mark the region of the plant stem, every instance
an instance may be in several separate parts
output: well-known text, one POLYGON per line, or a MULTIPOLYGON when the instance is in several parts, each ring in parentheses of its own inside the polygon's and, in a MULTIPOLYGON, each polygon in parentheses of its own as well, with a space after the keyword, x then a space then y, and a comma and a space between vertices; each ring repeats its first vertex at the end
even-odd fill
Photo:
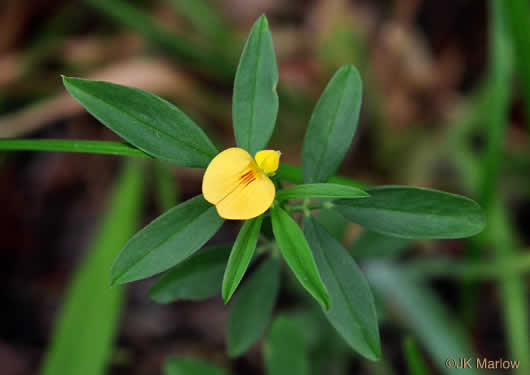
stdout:
POLYGON ((445 258, 423 259, 410 262, 403 266, 406 271, 414 277, 425 279, 440 278, 449 278, 470 281, 476 281, 498 279, 503 277, 507 274, 514 275, 524 274, 530 272, 530 254, 523 254, 508 257, 500 261, 494 260, 486 262, 458 262, 445 258))
POLYGON ((131 145, 124 143, 105 141, 66 140, 43 139, 0 139, 0 150, 21 151, 25 150, 30 151, 44 151, 67 152, 92 153, 99 154, 121 155, 135 157, 151 158, 152 157, 131 145))

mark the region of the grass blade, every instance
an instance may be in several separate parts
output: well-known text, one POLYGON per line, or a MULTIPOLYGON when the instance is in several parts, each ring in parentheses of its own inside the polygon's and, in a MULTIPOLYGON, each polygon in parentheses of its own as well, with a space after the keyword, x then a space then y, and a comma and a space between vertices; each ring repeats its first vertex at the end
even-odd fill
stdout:
POLYGON ((526 102, 527 122, 530 130, 530 41, 528 37, 528 33, 530 29, 530 4, 525 0, 512 0, 508 1, 500 1, 498 5, 491 2, 491 12, 500 13, 501 7, 506 21, 506 25, 510 32, 510 36, 513 42, 513 47, 516 57, 516 61, 521 79, 521 87, 524 98, 526 102))
POLYGON ((403 343, 403 349, 405 356, 410 375, 428 375, 431 373, 426 369, 428 368, 422 356, 422 355, 413 338, 407 335, 403 343))
POLYGON ((71 152, 101 154, 116 155, 135 157, 150 158, 152 157, 130 144, 117 142, 103 141, 64 140, 46 139, 0 139, 0 150, 17 151, 42 151, 65 152, 71 152))
POLYGON ((464 330, 457 321, 453 320, 443 304, 430 289, 421 284, 416 283, 393 264, 382 262, 375 262, 370 264, 365 268, 367 277, 376 290, 385 298, 386 302, 392 306, 391 310, 400 312, 400 317, 405 325, 415 336, 422 345, 431 355, 435 364, 441 372, 450 375, 456 375, 464 371, 468 374, 481 374, 480 369, 470 368, 465 370, 446 367, 446 361, 451 358, 457 359, 464 358, 476 358, 464 330))
POLYGON ((137 32, 153 43, 163 48, 167 53, 180 60, 197 66, 201 68, 224 78, 232 77, 235 67, 231 63, 221 56, 215 56, 205 51, 205 47, 198 48, 196 44, 176 34, 165 26, 157 22, 143 12, 128 2, 121 0, 82 0, 87 4, 102 12, 103 14, 137 32))
POLYGON ((41 375, 82 375, 103 374, 110 358, 113 340, 118 327, 118 318, 123 298, 123 287, 110 288, 107 281, 108 271, 118 250, 133 233, 139 223, 142 199, 143 181, 141 166, 130 164, 121 177, 115 189, 105 218, 86 258, 76 273, 70 286, 62 313, 58 319, 55 334, 41 370, 41 375))

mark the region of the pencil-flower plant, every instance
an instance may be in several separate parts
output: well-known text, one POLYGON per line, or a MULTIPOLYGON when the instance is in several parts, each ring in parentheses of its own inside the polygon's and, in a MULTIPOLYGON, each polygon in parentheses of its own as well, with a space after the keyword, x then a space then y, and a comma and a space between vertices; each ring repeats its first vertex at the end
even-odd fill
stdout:
POLYGON ((375 360, 382 356, 374 300, 367 281, 351 256, 320 222, 318 211, 325 206, 369 230, 392 236, 407 238, 457 238, 471 236, 480 232, 485 227, 480 207, 471 199, 439 191, 403 186, 365 187, 352 183, 330 183, 351 144, 356 129, 361 106, 362 90, 360 75, 354 66, 345 66, 337 71, 322 94, 314 110, 304 139, 301 168, 279 164, 280 152, 266 149, 275 126, 278 109, 278 72, 272 39, 266 18, 262 16, 254 25, 242 53, 235 79, 233 99, 233 124, 237 146, 219 152, 200 127, 176 107, 151 93, 110 83, 64 77, 65 87, 90 113, 132 145, 155 158, 186 167, 205 168, 202 186, 203 193, 169 210, 132 237, 118 256, 111 271, 111 284, 120 284, 146 278, 166 271, 150 292, 151 299, 164 304, 180 299, 200 300, 220 294, 228 304, 253 260, 258 266, 235 296, 228 324, 227 344, 229 355, 237 356, 247 351, 267 329, 280 286, 280 254, 303 287, 321 306, 324 314, 350 347, 368 359, 375 360), (233 246, 200 250, 220 228, 225 220, 242 220, 242 226, 233 246), (291 215, 298 210, 304 213, 303 231, 291 215), (292 182, 299 179, 304 182, 285 188, 279 182, 292 182), (266 219, 272 223, 272 233, 262 225, 266 219))

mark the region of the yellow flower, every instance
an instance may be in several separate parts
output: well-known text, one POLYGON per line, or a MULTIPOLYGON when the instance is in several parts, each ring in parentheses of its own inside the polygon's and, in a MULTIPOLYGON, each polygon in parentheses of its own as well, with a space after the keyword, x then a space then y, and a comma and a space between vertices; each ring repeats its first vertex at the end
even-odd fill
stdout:
POLYGON ((278 169, 280 152, 272 150, 264 150, 257 153, 254 160, 248 152, 240 148, 229 148, 220 153, 211 161, 206 170, 203 179, 202 190, 204 198, 209 202, 215 205, 219 215, 225 219, 242 220, 247 220, 258 216, 265 212, 273 203, 276 191, 273 183, 268 176, 272 174, 278 169))

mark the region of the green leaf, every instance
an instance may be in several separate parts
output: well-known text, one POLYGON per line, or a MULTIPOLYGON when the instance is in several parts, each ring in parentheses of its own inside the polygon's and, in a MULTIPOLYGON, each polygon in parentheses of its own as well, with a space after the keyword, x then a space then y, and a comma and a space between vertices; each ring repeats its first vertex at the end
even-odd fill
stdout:
POLYGON ((218 152, 206 135, 192 120, 177 108, 168 102, 151 93, 134 88, 114 84, 107 82, 93 81, 76 78, 63 77, 63 82, 69 93, 95 117, 113 131, 135 146, 156 158, 169 161, 181 166, 194 167, 206 167, 212 159, 218 152))
POLYGON ((239 284, 249 265, 255 250, 262 223, 263 219, 263 216, 259 216, 253 219, 245 221, 233 246, 224 275, 222 286, 222 294, 224 302, 227 304, 239 284))
POLYGON ((215 366, 205 361, 189 358, 177 358, 175 359, 171 359, 167 361, 164 366, 164 375, 230 375, 231 373, 225 370, 215 366))
POLYGON ((313 218, 305 218, 304 231, 314 255, 320 272, 331 298, 332 305, 326 315, 330 322, 350 346, 362 355, 371 360, 378 360, 381 356, 381 348, 379 336, 377 316, 373 297, 366 279, 353 259, 341 245, 313 218))
POLYGON ((278 259, 274 258, 270 258, 263 263, 249 278, 234 298, 228 321, 227 332, 227 345, 229 356, 236 357, 242 355, 263 335, 271 317, 276 301, 280 285, 280 263, 278 259))
POLYGON ((160 216, 146 227, 132 237, 118 256, 112 268, 111 275, 112 284, 129 282, 145 278, 166 270, 182 261, 204 245, 220 228, 224 220, 218 216, 215 207, 209 203, 200 195, 177 206, 160 216))
POLYGON ((350 251, 351 255, 356 259, 363 258, 387 258, 394 257, 400 254, 411 245, 412 241, 408 239, 389 236, 367 230, 363 230, 354 242, 350 251))
POLYGON ((325 89, 314 110, 308 126, 304 141, 302 155, 304 183, 311 183, 326 182, 337 170, 351 144, 356 130, 362 99, 362 84, 360 76, 356 68, 352 66, 345 66, 337 71, 325 89))
POLYGON ((131 164, 121 176, 112 196, 108 210, 94 241, 86 254, 86 258, 75 274, 68 290, 62 312, 58 317, 54 334, 40 374, 45 375, 71 375, 104 374, 109 361, 114 338, 119 326, 119 315, 123 301, 123 287, 109 288, 106 276, 118 249, 127 241, 139 224, 141 213, 143 190, 143 175, 141 166, 131 164))
POLYGON ((266 17, 262 15, 254 24, 241 56, 235 79, 234 88, 232 114, 235 134, 237 145, 246 150, 252 155, 265 148, 274 130, 278 109, 278 96, 276 90, 276 86, 278 82, 278 71, 272 38, 266 17))
POLYGON ((298 323, 285 316, 279 316, 273 323, 271 330, 267 338, 265 346, 265 365, 267 375, 310 375, 310 370, 309 355, 307 345, 303 333, 299 327, 298 323))
POLYGON ((432 238, 436 239, 469 237, 481 232, 486 224, 480 206, 472 200, 462 196, 434 190, 403 186, 385 186, 366 190, 370 194, 370 198, 335 201, 336 209, 348 219, 364 227, 369 230, 392 236, 404 238, 432 238))
POLYGON ((457 320, 453 319, 440 299, 426 286, 415 282, 396 266, 390 263, 378 261, 371 263, 365 269, 367 277, 376 291, 383 295, 390 311, 399 312, 398 318, 402 321, 407 329, 413 332, 418 341, 430 354, 434 363, 441 372, 448 375, 455 374, 480 374, 484 372, 474 368, 464 370, 456 368, 448 368, 445 364, 448 359, 472 358, 476 357, 471 347, 466 331, 457 320))
POLYGON ((278 191, 275 198, 280 201, 290 199, 319 198, 324 199, 353 198, 362 198, 370 196, 367 193, 360 189, 355 187, 335 184, 323 183, 317 183, 313 184, 307 184, 294 186, 278 191))
POLYGON ((230 253, 230 247, 219 247, 205 250, 193 255, 164 274, 151 289, 148 296, 155 302, 165 304, 181 299, 197 301, 209 298, 220 294, 222 280, 227 261, 230 253))
POLYGON ((289 266, 305 289, 316 299, 325 310, 329 310, 330 306, 330 298, 318 271, 316 264, 304 234, 297 224, 284 210, 277 206, 274 206, 270 209, 274 235, 282 253, 282 254, 289 266))
POLYGON ((346 236, 346 230, 348 225, 350 225, 350 222, 344 218, 341 214, 337 212, 332 208, 323 208, 318 211, 318 220, 321 225, 326 229, 328 233, 339 242, 342 244, 346 236))

